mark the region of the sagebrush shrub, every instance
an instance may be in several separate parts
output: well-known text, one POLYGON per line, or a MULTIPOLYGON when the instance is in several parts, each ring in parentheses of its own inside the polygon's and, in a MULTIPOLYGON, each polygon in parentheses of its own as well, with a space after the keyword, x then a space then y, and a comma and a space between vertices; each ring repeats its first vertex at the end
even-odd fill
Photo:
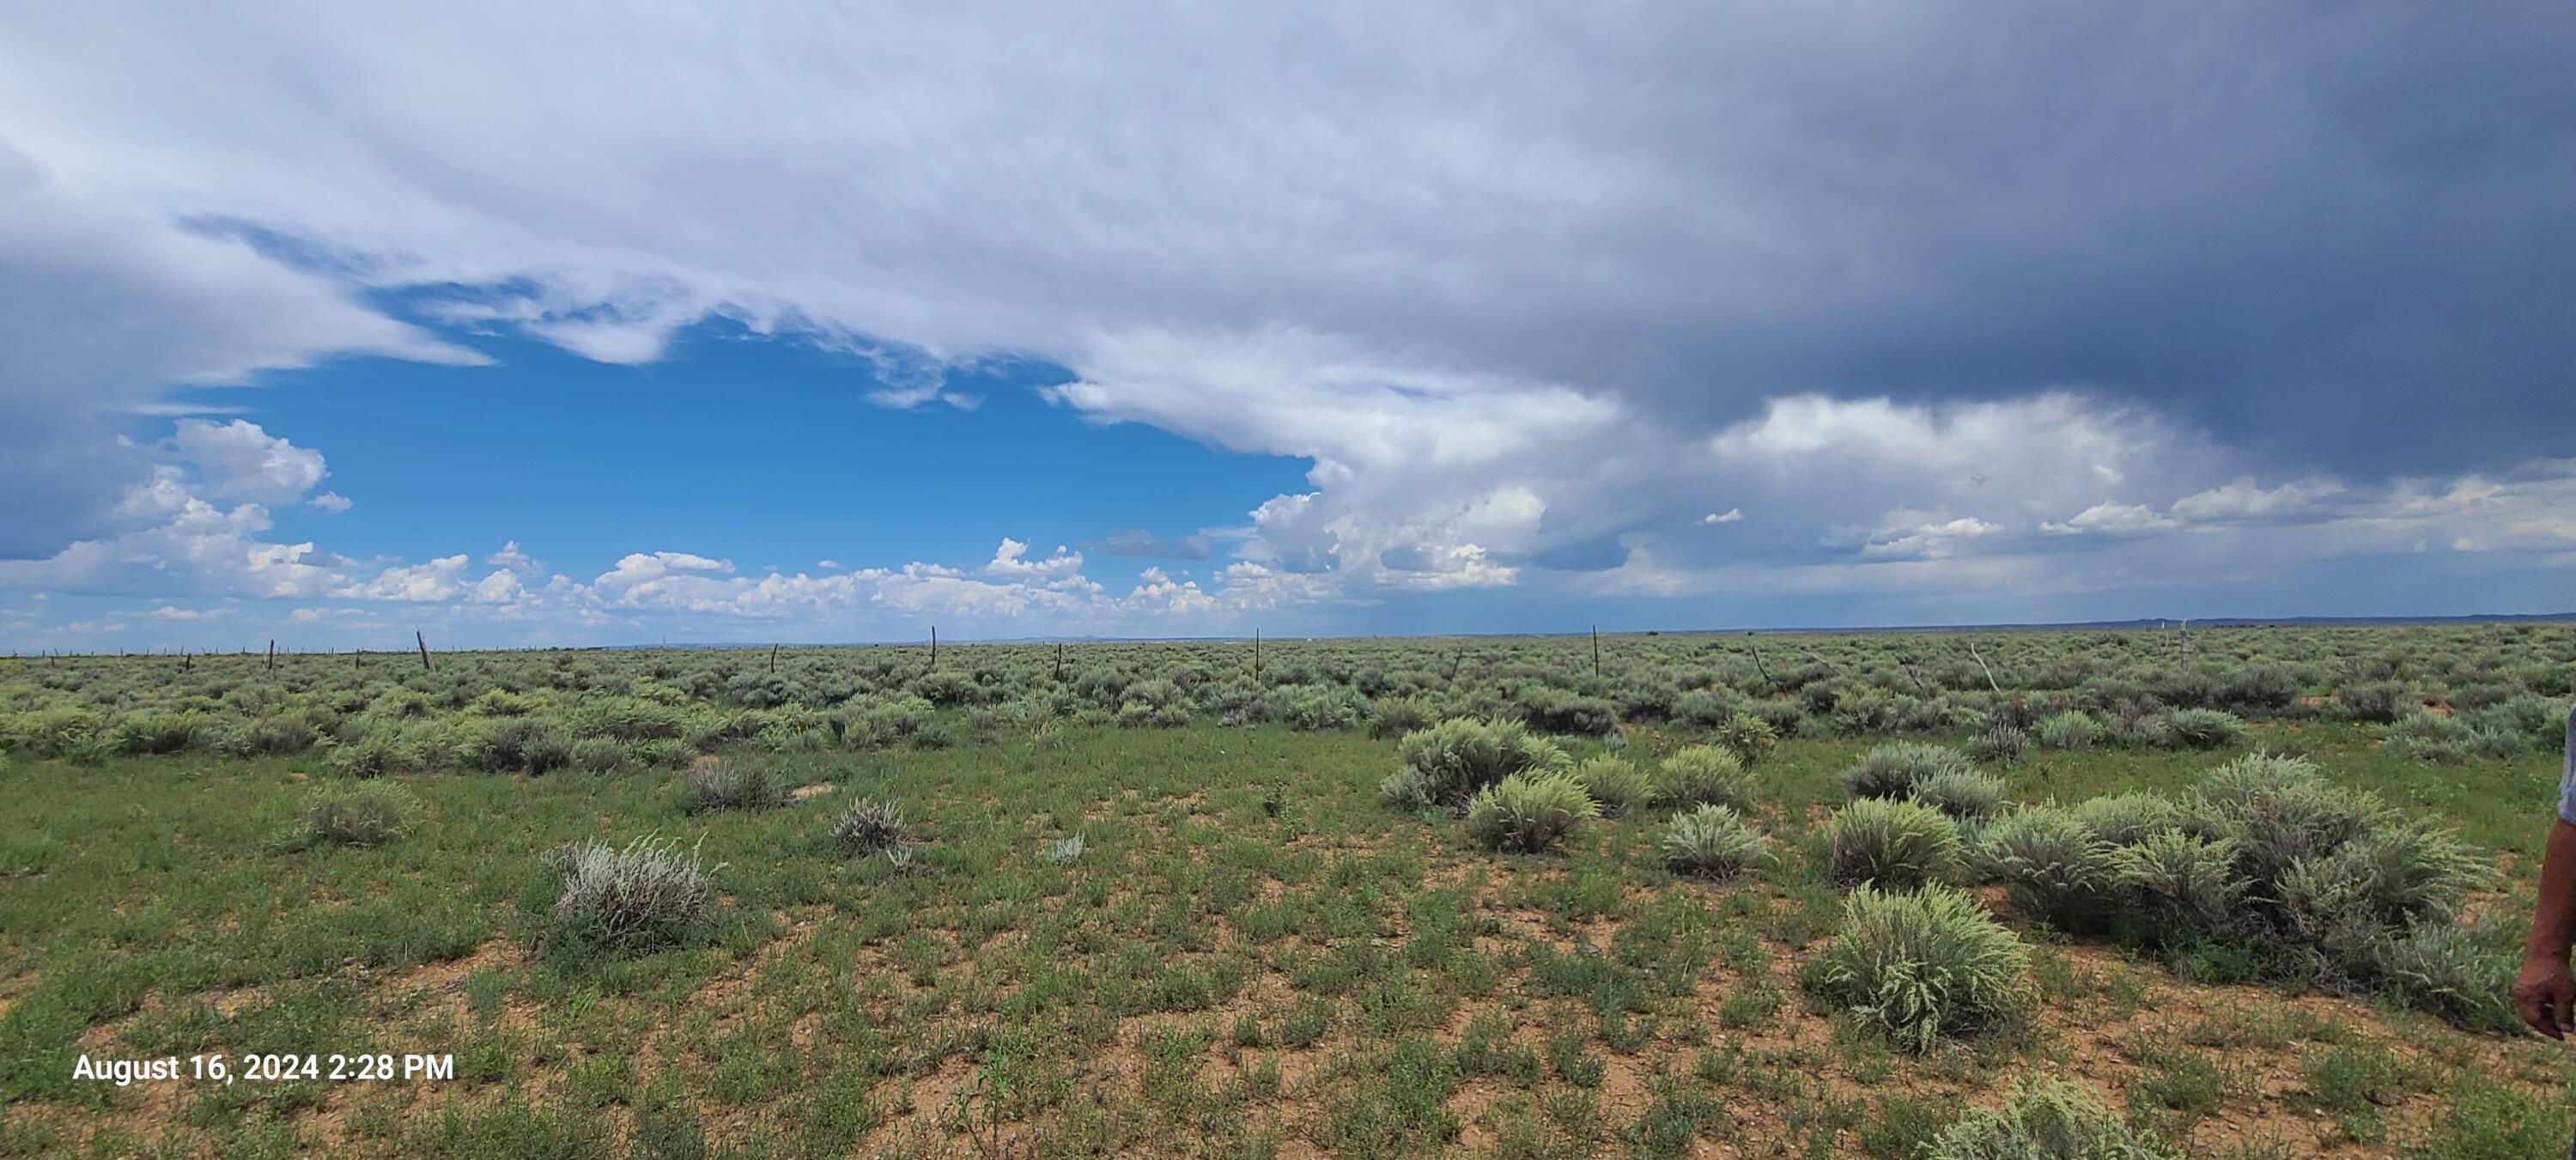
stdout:
POLYGON ((2416 706, 2408 695, 2404 685, 2394 681, 2367 681, 2341 685, 2334 694, 2333 703, 2337 715, 2349 720, 2370 723, 2391 723, 2416 706))
POLYGON ((2166 719, 2175 745, 2186 748, 2206 749, 2227 747, 2241 742, 2246 732, 2244 723, 2232 714, 2212 709, 2177 709, 2166 715, 2166 719))
POLYGON ((1760 717, 1744 713, 1730 715, 1716 733, 1717 743, 1736 755, 1745 766, 1753 766, 1770 756, 1779 744, 1779 731, 1772 723, 1760 717))
POLYGON ((2001 813, 2004 805, 2004 784, 2000 778, 1972 768, 1960 768, 1934 774, 1915 783, 1907 795, 1912 800, 1931 806, 1952 817, 1964 821, 1984 820, 2001 813))
POLYGON ((1656 800, 1667 805, 1721 804, 1741 809, 1750 804, 1750 780, 1740 759, 1731 751, 1717 746, 1686 746, 1667 756, 1658 766, 1653 786, 1656 800))
POLYGON ((479 762, 482 768, 495 772, 512 772, 539 775, 570 765, 572 757, 572 741, 548 721, 529 717, 513 717, 492 721, 480 737, 479 762))
POLYGON ((1883 1032, 1900 1049, 1919 1053, 1931 1050, 1942 1039, 1986 1026, 2018 1009, 2028 954, 2024 944, 1962 892, 1935 883, 1915 892, 1886 893, 1864 885, 1845 898, 1843 926, 1819 957, 1808 979, 1814 990, 1870 1028, 1883 1032))
POLYGON ((2175 819, 2175 806, 2168 799, 2152 793, 2134 791, 2088 799, 2074 807, 2074 816, 2096 839, 2117 846, 2134 846, 2155 833, 2169 829, 2175 819))
POLYGON ((2103 742, 2107 730, 2093 716, 2078 709, 2052 715, 2041 720, 2035 728, 2035 736, 2042 748, 2055 750, 2081 750, 2093 748, 2103 742))
POLYGON ((2139 928, 2155 942, 2203 931, 2217 930, 2231 922, 2248 883, 2236 870, 2237 852, 2235 839, 2200 837, 2177 830, 2158 830, 2111 852, 2111 864, 2118 881, 2146 908, 2139 928))
POLYGON ((1520 722, 1472 718, 1446 719, 1402 738, 1397 749, 1403 765, 1422 774, 1432 801, 1454 809, 1462 806, 1477 793, 1516 773, 1570 769, 1571 761, 1558 745, 1530 733, 1520 722))
POLYGON ((1993 1108, 1971 1108, 1931 1140, 1923 1152, 1924 1160, 2183 1160, 2187 1154, 2135 1129, 2082 1084, 2072 1081, 2032 1077, 2017 1081, 2001 1105, 1993 1108))
POLYGON ((2495 923, 2476 928, 2445 922, 2423 923, 2384 938, 2377 949, 2377 973, 2407 1002, 2460 1027, 2500 1035, 2517 1035, 2524 1029, 2509 1000, 2519 960, 2519 947, 2510 923, 2495 923))
POLYGON ((1673 700, 1669 717, 1675 725, 1694 730, 1712 730, 1720 728, 1732 719, 1734 711, 1727 701, 1713 690, 1703 688, 1683 692, 1673 700))
POLYGON ((1389 806, 1409 812, 1427 812, 1439 806, 1429 776, 1421 770, 1408 766, 1397 770, 1380 782, 1380 798, 1389 806))
POLYGON ((787 799, 788 789, 763 768, 708 761, 692 768, 684 774, 682 784, 683 806, 689 812, 766 809, 783 804, 787 799))
POLYGON ((1710 878, 1730 878, 1764 855, 1766 842, 1762 834, 1733 809, 1724 805, 1708 804, 1673 816, 1658 843, 1666 866, 1679 875, 1710 878))
POLYGON ((615 772, 623 766, 628 758, 625 744, 611 737, 601 736, 587 738, 574 742, 570 752, 570 764, 573 769, 591 774, 606 774, 615 772))
POLYGON ((1596 804, 1602 817, 1618 817, 1643 806, 1652 796, 1648 780, 1632 763, 1616 757, 1603 756, 1587 760, 1575 768, 1574 777, 1596 804))
POLYGON ((1875 883, 1892 889, 1904 889, 1934 881, 1949 873, 1961 858, 1962 841, 1953 820, 1937 810, 1910 800, 1862 797, 1837 811, 1825 826, 1832 880, 1838 885, 1849 886, 1875 883))
POLYGON ((1581 785, 1567 772, 1518 772, 1481 791, 1471 802, 1466 817, 1469 834, 1480 845, 1488 849, 1533 853, 1549 850, 1575 833, 1584 823, 1597 815, 1596 807, 1581 785))
POLYGON ((862 797, 844 809, 833 822, 834 844, 845 853, 863 856, 910 844, 910 838, 899 805, 862 797))
POLYGON ((2068 931, 2083 931, 2101 926, 2113 905, 2118 881, 2112 856, 2114 847, 2094 836, 2072 811, 2053 805, 2022 807, 1988 825, 1979 836, 1977 856, 1982 871, 2005 884, 2016 908, 2030 917, 2068 931))
POLYGON ((707 919, 711 897, 710 885, 695 850, 683 855, 675 844, 646 837, 619 849, 595 840, 554 850, 548 860, 561 881, 546 942, 547 950, 586 950, 616 956, 639 955, 682 943, 707 919))
POLYGON ((1856 798, 1900 798, 1906 796, 1916 784, 1935 775, 1968 769, 1969 764, 1964 754, 1948 747, 1924 742, 1895 742, 1875 747, 1844 774, 1846 789, 1856 798))
POLYGON ((1369 716, 1370 730, 1373 736, 1381 738, 1400 738, 1434 723, 1437 718, 1429 703, 1416 696, 1390 696, 1378 699, 1373 705, 1369 716))
POLYGON ((289 845, 301 848, 322 845, 365 848, 386 845, 414 829, 421 811, 417 798, 401 785, 388 782, 369 782, 357 784, 321 784, 310 791, 301 807, 298 825, 290 836, 289 845))
POLYGON ((2008 762, 2018 760, 2029 746, 2029 735, 2023 727, 2005 723, 1997 723, 1969 741, 1968 753, 1973 759, 2008 762))

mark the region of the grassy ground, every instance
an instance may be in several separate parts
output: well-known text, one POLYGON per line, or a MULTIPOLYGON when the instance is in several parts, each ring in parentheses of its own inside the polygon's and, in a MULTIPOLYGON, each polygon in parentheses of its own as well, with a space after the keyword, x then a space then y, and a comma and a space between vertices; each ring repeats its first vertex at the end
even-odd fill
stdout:
MULTIPOLYGON (((269 1154, 310 1150, 407 1156, 1160 1154, 1903 1155, 1951 1116, 2033 1070, 2078 1076, 2131 1115, 2212 1156, 2558 1156, 2573 1066, 2555 1045, 2482 1036, 2361 999, 2195 984, 2104 946, 2046 945, 2031 1016, 1923 1058, 1890 1052, 1803 995, 1797 973, 1839 918, 1810 834, 1863 742, 1792 740, 1757 771, 1785 858, 1758 877, 1720 886, 1676 880, 1656 863, 1648 820, 1605 822, 1565 856, 1498 856, 1469 849, 1457 822, 1423 823, 1377 803, 1395 747, 1356 734, 1200 727, 1166 730, 1079 729, 934 752, 726 756, 806 787, 788 806, 756 812, 686 814, 671 774, 405 777, 426 808, 419 831, 383 849, 279 849, 316 762, 182 757, 78 767, 14 757, 1 766, 0 1154, 269 1154), (720 919, 696 945, 623 963, 538 954, 553 883, 540 858, 566 840, 672 837, 716 867, 720 919), (452 1053, 453 1082, 104 1083, 73 1078, 75 1060, 220 1053, 452 1053), (926 842, 912 874, 835 852, 827 819, 858 795, 898 798, 926 842), (1039 854, 1078 833, 1086 850, 1064 867, 1039 854)), ((2430 767, 2394 758, 2351 725, 2260 725, 2259 742, 2313 753, 2331 774, 2458 826, 2526 886, 2555 776, 2554 757, 2430 767)), ((2038 753, 2000 771, 2024 800, 2187 784, 2209 754, 2038 753)))

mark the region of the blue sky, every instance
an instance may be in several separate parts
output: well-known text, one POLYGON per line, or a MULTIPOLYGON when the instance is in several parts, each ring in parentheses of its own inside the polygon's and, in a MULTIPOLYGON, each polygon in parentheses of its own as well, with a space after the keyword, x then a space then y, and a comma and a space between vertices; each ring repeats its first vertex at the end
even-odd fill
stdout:
POLYGON ((420 629, 454 645, 1041 636, 1470 632, 2576 610, 2576 336, 2574 15, 2563 4, 2498 4, 2461 19, 2397 3, 2190 10, 1636 5, 1605 21, 1554 5, 1242 7, 1184 22, 1151 5, 932 12, 782 4, 755 19, 497 6, 440 16, 245 5, 87 4, 0 15, 0 641, 15 649, 383 645, 420 629))

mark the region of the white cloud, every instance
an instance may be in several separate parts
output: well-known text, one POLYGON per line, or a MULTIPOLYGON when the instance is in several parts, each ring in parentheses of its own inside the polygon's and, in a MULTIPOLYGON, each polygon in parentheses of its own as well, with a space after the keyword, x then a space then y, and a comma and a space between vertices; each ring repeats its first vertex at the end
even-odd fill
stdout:
POLYGON ((334 492, 326 491, 313 495, 305 501, 307 506, 335 514, 346 512, 354 506, 353 501, 334 492))
POLYGON ((212 498, 275 504, 295 502, 320 483, 327 472, 322 454, 267 434, 259 425, 237 419, 222 424, 199 419, 179 418, 172 443, 178 455, 198 468, 212 498))
POLYGON ((1745 518, 1741 508, 1731 508, 1723 513, 1709 513, 1702 516, 1698 523, 1704 526, 1711 526, 1739 522, 1745 518))
POLYGON ((535 571, 539 566, 538 562, 521 548, 518 541, 514 539, 505 542, 503 547, 485 558, 485 563, 504 568, 535 571))
POLYGON ((2041 529, 2049 534, 2073 535, 2090 533, 2120 535, 2164 531, 2179 526, 2177 521, 2143 504, 2126 504, 2106 501, 2092 506, 2065 521, 2041 523, 2041 529))

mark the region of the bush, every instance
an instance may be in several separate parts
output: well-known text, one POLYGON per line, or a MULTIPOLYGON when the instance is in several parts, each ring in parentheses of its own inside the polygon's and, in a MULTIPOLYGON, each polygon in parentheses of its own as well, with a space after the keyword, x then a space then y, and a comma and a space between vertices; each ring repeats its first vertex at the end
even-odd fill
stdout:
POLYGON ((627 758, 626 745, 610 737, 601 736, 582 739, 573 743, 570 752, 570 767, 583 772, 603 775, 615 772, 623 766, 627 758))
POLYGON ((1467 828, 1475 841, 1487 849, 1533 853, 1548 850, 1575 833, 1585 821, 1598 815, 1593 802, 1573 776, 1563 772, 1525 772, 1512 775, 1478 793, 1467 811, 1467 828))
POLYGON ((324 784, 312 789, 302 805, 299 822, 286 844, 298 849, 324 845, 369 848, 387 845, 415 828, 420 810, 418 800, 399 784, 375 782, 354 785, 324 784))
POLYGON ((2171 801, 2154 794, 2134 791, 2084 800, 2075 807, 2074 816, 2095 839, 2116 846, 2135 846, 2151 835, 2172 828, 2176 811, 2171 801))
POLYGON ((1582 696, 1553 689, 1542 689, 1531 692, 1524 701, 1522 713, 1530 725, 1545 732, 1586 736, 1601 736, 1615 731, 1620 725, 1616 705, 1603 698, 1582 696))
POLYGON ((2235 840, 2201 837, 2175 830, 2161 830, 2149 833, 2134 844, 2115 849, 2110 856, 2114 877, 2143 907, 2137 926, 2152 941, 2178 941, 2182 936, 2224 929, 2236 913, 2248 884, 2235 868, 2237 854, 2235 840))
POLYGON ((1430 779, 1423 771, 1405 766, 1389 776, 1380 783, 1380 798, 1388 805, 1407 812, 1421 813, 1430 811, 1441 805, 1435 798, 1430 779))
POLYGON ((1864 798, 1844 806, 1824 827, 1830 851, 1830 874, 1836 885, 1851 886, 1874 883, 1901 890, 1930 882, 1947 874, 1958 863, 1963 845, 1954 822, 1940 811, 1909 800, 1864 798))
POLYGON ((1999 1108, 1971 1108, 1933 1139, 1923 1154, 1926 1160, 2183 1160, 2185 1153, 2130 1128, 2123 1119, 2080 1083, 2033 1077, 2017 1082, 1999 1108))
POLYGON ((2204 749, 2221 748, 2240 743, 2245 735, 2245 724, 2232 714, 2212 709, 2177 709, 2167 715, 2167 721, 2175 744, 2185 748, 2204 749))
POLYGON ((674 844, 642 838, 620 850, 595 840, 555 850, 548 858, 561 883, 545 945, 547 950, 578 950, 628 957, 680 944, 706 920, 712 891, 695 852, 682 857, 674 844))
POLYGON ((2067 711, 2052 715, 2040 721, 2036 727, 2036 739, 2043 748, 2055 750, 2081 750, 2093 748, 2104 741, 2106 730, 2092 715, 2081 711, 2067 711))
POLYGON ((571 741, 547 722, 535 718, 515 717, 494 721, 487 726, 479 741, 477 765, 492 772, 512 772, 541 775, 569 765, 572 759, 571 741))
POLYGON ((1855 798, 1903 798, 1919 782, 1938 774, 1968 769, 1967 758, 1957 750, 1934 744, 1918 742, 1895 742, 1875 747, 1844 775, 1845 786, 1855 798))
POLYGON ((1381 698, 1374 703, 1369 718, 1371 735, 1380 738, 1400 738, 1434 723, 1437 718, 1428 702, 1413 696, 1392 696, 1381 698))
POLYGON ((2029 745, 2029 735, 2022 727, 2010 724, 1997 723, 1969 741, 1968 755, 1977 760, 2010 762, 2020 758, 2029 745))
POLYGON ((1965 821, 1983 820, 1999 814, 2003 808, 2004 783, 1999 778, 1975 769, 1965 767, 1935 774, 1916 783, 1908 795, 1910 799, 1932 807, 1953 818, 1965 821))
POLYGON ((1725 805, 1707 804, 1675 816, 1668 825, 1659 843, 1665 865, 1679 875, 1709 878, 1731 877, 1765 854, 1765 838, 1735 810, 1725 805))
POLYGON ((1630 762, 1614 757, 1602 756, 1585 761, 1574 770, 1574 777, 1598 807, 1601 817, 1618 817, 1644 805, 1650 799, 1650 787, 1646 778, 1630 762))
POLYGON ((2333 704, 2336 715, 2352 721, 2371 723, 2392 723, 2414 707, 2403 685, 2392 680, 2346 684, 2336 690, 2333 704))
POLYGON ((1743 765, 1750 767, 1765 759, 1775 751, 1779 742, 1779 732, 1768 720, 1748 714, 1740 713, 1730 716, 1717 732, 1716 742, 1735 755, 1743 765))
POLYGON ((1708 689, 1695 689, 1680 694, 1672 703, 1670 718, 1675 725, 1688 729, 1704 731, 1717 729, 1728 723, 1735 716, 1728 703, 1716 693, 1708 689))
POLYGON ((2411 1005, 2468 1030, 2509 1036, 2521 1033, 2523 1024, 2511 1007, 2510 994, 2520 957, 2509 924, 2497 923, 2475 929, 2448 923, 2426 923, 2384 941, 2378 952, 2378 971, 2398 997, 2411 1005))
POLYGON ((864 857, 886 850, 911 845, 909 836, 898 804, 861 798, 846 808, 834 822, 833 835, 836 847, 843 852, 864 857))
POLYGON ((1913 893, 1885 893, 1863 885, 1845 900, 1843 927, 1829 943, 1809 977, 1812 989, 1871 1028, 1884 1032, 1897 1048, 1918 1053, 1929 1051, 1942 1039, 1986 1026, 2018 1009, 2027 956, 2025 945, 1962 892, 1936 884, 1913 893))
POLYGON ((1449 808, 1459 808, 1476 795, 1515 773, 1565 770, 1572 764, 1563 750, 1548 740, 1532 735, 1521 723, 1474 718, 1445 720, 1407 735, 1399 743, 1398 752, 1404 766, 1422 774, 1430 801, 1449 808))
POLYGON ((2073 812, 2054 805, 2026 807, 1993 822, 1980 836, 1978 858, 1984 873, 2005 883, 2016 908, 2030 917, 2068 931, 2097 929, 2107 918, 2117 882, 2112 855, 2113 847, 2094 836, 2073 812))
POLYGON ((1658 767, 1654 790, 1657 801, 1669 805, 1719 804, 1741 809, 1750 804, 1750 781, 1738 756, 1726 749, 1705 745, 1683 747, 1665 758, 1658 767))
POLYGON ((787 789, 764 769, 709 761, 690 769, 682 778, 683 808, 692 813, 722 810, 755 810, 779 806, 787 800, 787 789))

